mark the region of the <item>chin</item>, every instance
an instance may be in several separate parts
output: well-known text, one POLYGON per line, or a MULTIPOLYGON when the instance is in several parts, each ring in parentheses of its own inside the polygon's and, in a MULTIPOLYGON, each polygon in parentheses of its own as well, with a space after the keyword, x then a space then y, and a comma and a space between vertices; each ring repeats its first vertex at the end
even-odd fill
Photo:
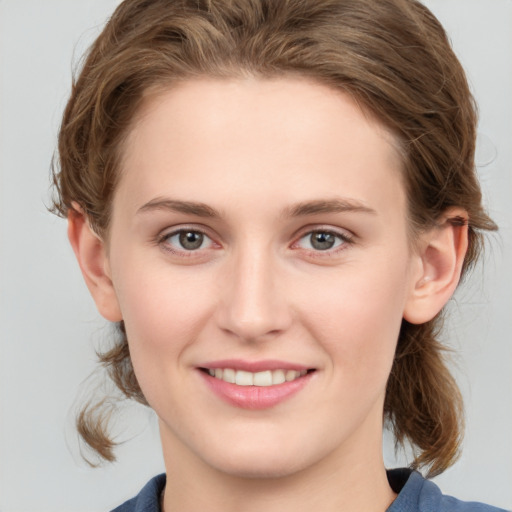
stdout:
POLYGON ((208 463, 220 471, 231 476, 235 477, 251 479, 275 479, 287 477, 297 473, 316 462, 308 460, 303 451, 299 454, 295 449, 292 453, 286 453, 282 448, 276 449, 257 448, 254 450, 243 449, 239 450, 233 449, 228 457, 226 453, 211 454, 213 455, 208 463))
POLYGON ((224 460, 223 467, 217 467, 220 471, 231 476, 246 479, 278 479, 288 477, 299 472, 303 468, 299 465, 291 463, 283 462, 276 464, 269 464, 268 461, 257 463, 253 461, 239 461, 227 465, 224 460))

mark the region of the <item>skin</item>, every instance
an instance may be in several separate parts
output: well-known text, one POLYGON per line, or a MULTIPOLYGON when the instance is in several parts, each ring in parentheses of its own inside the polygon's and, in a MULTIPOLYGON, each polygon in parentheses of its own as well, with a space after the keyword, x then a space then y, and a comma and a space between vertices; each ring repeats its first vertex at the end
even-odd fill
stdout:
POLYGON ((408 238, 406 199, 401 177, 401 160, 392 136, 347 96, 317 83, 292 77, 273 80, 195 80, 149 97, 134 121, 125 145, 120 180, 115 194, 108 240, 95 236, 78 210, 70 214, 70 239, 98 308, 109 321, 125 321, 133 364, 143 393, 158 416, 168 479, 164 504, 166 512, 199 510, 294 511, 385 510, 395 497, 387 482, 382 455, 382 415, 385 390, 403 317, 417 324, 431 319, 450 297, 458 281, 467 242, 466 229, 443 222, 412 246, 408 238), (304 389, 272 408, 254 411, 233 406, 211 392, 198 368, 208 361, 227 359, 254 361, 277 359, 315 369, 304 389), (297 204, 342 201, 344 210, 287 215, 297 204), (216 218, 172 209, 170 201, 194 201, 217 211, 216 218), (205 233, 200 249, 188 250, 179 245, 178 228, 205 233), (318 249, 311 237, 312 232, 333 233, 334 248, 318 249))

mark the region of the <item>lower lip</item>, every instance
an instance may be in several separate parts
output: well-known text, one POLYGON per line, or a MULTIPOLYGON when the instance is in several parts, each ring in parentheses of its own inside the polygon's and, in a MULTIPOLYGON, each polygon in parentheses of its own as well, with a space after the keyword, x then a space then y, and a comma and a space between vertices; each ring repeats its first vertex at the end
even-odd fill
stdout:
POLYGON ((245 409, 260 410, 274 407, 290 398, 304 388, 311 378, 313 372, 307 374, 292 381, 270 386, 242 386, 226 382, 211 376, 203 371, 200 371, 200 373, 211 390, 219 397, 233 406, 245 409))

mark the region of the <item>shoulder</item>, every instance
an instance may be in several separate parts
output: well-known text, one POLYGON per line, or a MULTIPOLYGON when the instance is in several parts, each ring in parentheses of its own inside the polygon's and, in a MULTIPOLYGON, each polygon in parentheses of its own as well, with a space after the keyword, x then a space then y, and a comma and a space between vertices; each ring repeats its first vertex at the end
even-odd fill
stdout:
MULTIPOLYGON (((465 502, 443 494, 437 485, 423 478, 420 473, 406 469, 388 470, 388 478, 391 486, 398 496, 386 512, 507 512, 503 509, 475 502, 465 502)), ((111 512, 160 512, 160 496, 166 481, 166 474, 161 474, 150 480, 136 496, 113 510, 111 512)))
POLYGON ((502 509, 476 502, 465 502, 443 494, 437 485, 430 481, 425 479, 420 473, 406 469, 398 469, 388 471, 388 479, 393 490, 399 494, 390 507, 388 508, 387 512, 507 512, 502 509))
POLYGON ((160 474, 149 481, 141 490, 138 495, 112 510, 111 512, 160 512, 160 496, 166 481, 166 474, 160 474))

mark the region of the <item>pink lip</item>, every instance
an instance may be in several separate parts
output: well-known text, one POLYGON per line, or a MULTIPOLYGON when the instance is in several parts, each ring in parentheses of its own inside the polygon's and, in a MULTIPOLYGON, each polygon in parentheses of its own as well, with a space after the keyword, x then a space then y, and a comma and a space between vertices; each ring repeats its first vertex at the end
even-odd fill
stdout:
MULTIPOLYGON (((309 383, 314 372, 309 373, 292 381, 272 386, 242 386, 226 382, 211 376, 205 370, 200 370, 199 373, 209 388, 219 397, 231 405, 244 409, 259 410, 275 407, 300 391, 309 383)), ((231 360, 225 360, 205 364, 200 368, 228 368, 253 372, 278 369, 304 370, 308 367, 277 361, 246 362, 231 360)))
POLYGON ((277 360, 247 361, 236 359, 228 359, 224 360, 220 360, 207 362, 198 366, 207 369, 224 368, 230 368, 230 369, 247 371, 253 373, 262 371, 282 369, 285 370, 294 370, 298 371, 310 369, 310 368, 306 366, 283 361, 277 360))

